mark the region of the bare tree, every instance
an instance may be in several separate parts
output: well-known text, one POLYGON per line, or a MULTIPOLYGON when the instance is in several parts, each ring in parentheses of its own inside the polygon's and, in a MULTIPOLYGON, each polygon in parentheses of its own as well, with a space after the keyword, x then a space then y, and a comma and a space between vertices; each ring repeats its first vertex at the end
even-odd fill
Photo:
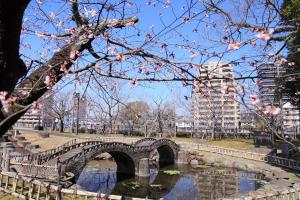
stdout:
POLYGON ((114 82, 114 87, 109 88, 104 86, 100 84, 100 87, 95 87, 94 92, 95 96, 90 98, 91 103, 96 110, 95 116, 96 115, 101 120, 104 125, 103 129, 104 133, 106 129, 106 124, 107 122, 108 126, 109 133, 113 133, 114 128, 116 120, 117 120, 121 104, 125 105, 125 98, 121 93, 121 87, 117 87, 118 82, 114 82))
POLYGON ((54 98, 54 102, 51 108, 52 112, 49 113, 51 116, 59 120, 59 130, 60 132, 64 132, 64 129, 66 117, 67 117, 70 115, 72 108, 70 105, 70 101, 69 103, 68 98, 70 95, 66 94, 57 94, 54 98))
POLYGON ((160 100, 153 100, 153 101, 155 105, 152 112, 153 118, 155 122, 158 133, 161 135, 163 134, 164 130, 168 130, 170 132, 174 131, 175 127, 175 121, 176 117, 175 104, 172 102, 164 102, 163 99, 158 99, 160 100))
POLYGON ((129 128, 129 132, 132 133, 135 127, 139 127, 140 128, 144 126, 146 122, 147 117, 148 117, 150 112, 149 109, 150 109, 147 103, 143 101, 136 101, 134 102, 130 102, 125 105, 122 106, 119 113, 118 117, 118 121, 122 123, 124 127, 128 130, 129 128))

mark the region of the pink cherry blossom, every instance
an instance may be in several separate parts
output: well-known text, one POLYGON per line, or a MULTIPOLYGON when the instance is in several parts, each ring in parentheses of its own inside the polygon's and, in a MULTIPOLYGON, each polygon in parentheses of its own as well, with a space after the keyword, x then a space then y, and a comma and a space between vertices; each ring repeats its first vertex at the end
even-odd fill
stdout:
POLYGON ((262 80, 258 79, 257 81, 256 79, 256 84, 258 85, 262 83, 262 80))
POLYGON ((48 55, 48 53, 46 52, 42 52, 40 55, 41 58, 46 58, 48 55))
POLYGON ((256 94, 252 94, 251 96, 250 94, 250 98, 251 100, 253 105, 255 105, 259 103, 260 101, 257 95, 256 94))
POLYGON ((43 33, 39 32, 35 32, 35 35, 40 38, 45 39, 47 38, 43 33))
POLYGON ((91 15, 92 17, 93 15, 93 17, 97 15, 97 11, 93 9, 90 11, 91 15))
POLYGON ((16 100, 18 98, 14 97, 11 97, 7 98, 7 96, 8 92, 4 91, 1 91, 0 94, 0 101, 2 105, 3 109, 5 112, 9 112, 9 110, 16 100))
POLYGON ((270 113, 270 114, 274 115, 274 116, 279 114, 281 110, 280 109, 280 108, 273 105, 271 106, 266 106, 264 111, 263 112, 265 115, 270 113))
POLYGON ((190 58, 194 58, 198 56, 198 53, 197 52, 193 52, 192 50, 190 57, 190 58))
POLYGON ((67 63, 68 65, 67 61, 63 61, 65 62, 60 66, 60 71, 62 71, 66 77, 67 73, 68 75, 67 67, 67 63))
POLYGON ((23 45, 24 49, 30 49, 31 47, 31 45, 27 43, 26 43, 23 45))
POLYGON ((70 54, 70 59, 74 60, 75 58, 76 60, 76 51, 71 51, 70 54))
POLYGON ((236 41, 234 41, 228 45, 227 49, 230 50, 238 50, 240 48, 241 44, 238 42, 236 41))
POLYGON ((229 86, 223 86, 222 90, 221 88, 221 93, 224 94, 229 94, 229 86))
POLYGON ((52 81, 51 80, 50 76, 47 75, 45 78, 44 84, 45 83, 47 87, 47 89, 51 89, 53 85, 52 81))
POLYGON ((136 79, 132 79, 129 84, 131 88, 134 88, 138 86, 138 80, 136 79))
POLYGON ((264 114, 266 115, 270 113, 272 109, 271 110, 271 106, 266 106, 264 110, 263 111, 264 114))
POLYGON ((99 66, 95 66, 93 67, 96 72, 99 73, 101 72, 101 70, 99 66))
POLYGON ((281 111, 279 107, 272 106, 271 109, 270 113, 273 115, 278 115, 280 112, 281 111))
POLYGON ((31 113, 34 114, 38 114, 40 111, 42 107, 43 106, 39 103, 35 101, 32 103, 31 109, 31 113))
POLYGON ((265 30, 263 31, 262 31, 256 35, 257 38, 267 41, 271 39, 271 36, 273 32, 273 30, 265 30))
POLYGON ((50 13, 50 18, 53 20, 55 20, 58 16, 53 12, 50 13))
POLYGON ((2 101, 6 99, 6 95, 9 93, 6 91, 1 91, 0 94, 0 101, 2 101))
POLYGON ((117 56, 116 54, 116 60, 121 61, 125 61, 126 60, 126 56, 122 54, 118 54, 117 56))
POLYGON ((111 85, 112 88, 117 88, 118 87, 118 83, 116 82, 112 82, 111 85))
POLYGON ((20 93, 22 96, 27 96, 28 95, 28 91, 24 90, 21 90, 20 93))

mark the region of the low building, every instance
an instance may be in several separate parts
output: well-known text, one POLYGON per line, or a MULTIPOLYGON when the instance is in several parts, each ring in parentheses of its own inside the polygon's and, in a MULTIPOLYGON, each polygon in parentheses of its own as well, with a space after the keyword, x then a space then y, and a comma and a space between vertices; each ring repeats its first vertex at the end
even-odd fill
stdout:
POLYGON ((194 120, 183 116, 179 116, 177 117, 176 118, 176 123, 175 121, 176 129, 177 130, 193 130, 194 126, 193 121, 194 120))
POLYGON ((256 124, 258 120, 258 115, 254 112, 248 111, 244 111, 246 112, 241 112, 240 127, 241 131, 244 130, 251 130, 255 128, 256 128, 256 124))
POLYGON ((34 129, 33 128, 40 125, 41 123, 41 117, 40 113, 34 114, 30 112, 28 112, 24 114, 14 125, 15 127, 26 128, 30 128, 34 129))
POLYGON ((283 130, 284 134, 298 134, 299 132, 300 123, 299 110, 289 102, 286 102, 282 107, 282 120, 283 130))

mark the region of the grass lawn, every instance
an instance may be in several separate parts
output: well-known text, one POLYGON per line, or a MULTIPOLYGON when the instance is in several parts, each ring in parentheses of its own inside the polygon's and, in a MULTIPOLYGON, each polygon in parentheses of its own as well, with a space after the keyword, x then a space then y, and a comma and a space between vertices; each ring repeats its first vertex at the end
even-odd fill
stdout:
POLYGON ((0 192, 0 199, 3 200, 18 200, 20 199, 9 194, 5 193, 1 191, 0 192))
POLYGON ((40 147, 39 151, 40 150, 45 150, 53 148, 60 146, 69 141, 73 139, 74 138, 64 136, 50 135, 50 137, 48 138, 42 138, 36 133, 28 131, 22 131, 24 130, 20 131, 22 134, 26 139, 26 140, 31 142, 34 144, 38 144, 40 147))
POLYGON ((233 140, 227 139, 223 139, 225 140, 208 141, 207 144, 210 145, 222 147, 226 148, 243 149, 249 149, 254 148, 253 140, 249 139, 250 140, 244 139, 233 140))
MULTIPOLYGON (((51 134, 49 138, 43 138, 39 137, 37 133, 29 130, 21 130, 22 136, 24 136, 27 140, 32 142, 32 143, 40 145, 40 147, 39 151, 41 151, 57 147, 73 139, 74 139, 74 134, 70 133, 63 133, 60 135, 56 132, 58 134, 51 134)), ((225 140, 207 141, 208 146, 209 145, 210 145, 228 148, 243 149, 249 149, 254 147, 253 142, 253 140, 249 139, 250 140, 244 139, 239 139, 235 140, 231 139, 223 139, 225 140)), ((116 135, 108 135, 90 134, 86 134, 80 133, 77 138, 94 138, 104 136, 102 137, 114 136, 116 135)), ((197 138, 186 138, 176 137, 175 141, 178 142, 197 142, 197 138)), ((121 135, 117 135, 115 136, 119 136, 121 135)))

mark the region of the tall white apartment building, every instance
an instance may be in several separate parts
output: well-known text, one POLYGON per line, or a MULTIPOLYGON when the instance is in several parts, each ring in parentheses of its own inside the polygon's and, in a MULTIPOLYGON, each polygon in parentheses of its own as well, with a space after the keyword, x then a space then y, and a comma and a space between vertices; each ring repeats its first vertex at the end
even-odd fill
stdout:
POLYGON ((300 120, 299 113, 299 109, 291 104, 290 100, 287 96, 277 97, 276 91, 277 87, 276 79, 282 75, 285 71, 282 66, 276 66, 272 63, 264 63, 259 66, 257 70, 259 77, 260 82, 259 83, 259 94, 261 102, 267 105, 273 105, 281 107, 281 112, 278 118, 281 122, 276 124, 282 128, 284 134, 294 134, 299 133, 300 120))
POLYGON ((280 99, 276 99, 276 89, 277 87, 276 82, 276 78, 280 77, 281 74, 284 73, 284 69, 280 66, 276 66, 272 63, 264 63, 260 65, 259 65, 257 69, 258 76, 260 81, 258 85, 259 87, 259 93, 260 101, 265 104, 268 105, 278 105, 280 101, 280 99))
POLYGON ((236 100, 237 97, 236 92, 236 84, 233 78, 232 65, 228 63, 222 62, 210 62, 207 64, 202 66, 199 70, 199 78, 201 82, 195 80, 194 84, 193 99, 193 108, 194 126, 197 132, 233 132, 238 129, 239 125, 240 117, 240 111, 238 102, 236 100))

